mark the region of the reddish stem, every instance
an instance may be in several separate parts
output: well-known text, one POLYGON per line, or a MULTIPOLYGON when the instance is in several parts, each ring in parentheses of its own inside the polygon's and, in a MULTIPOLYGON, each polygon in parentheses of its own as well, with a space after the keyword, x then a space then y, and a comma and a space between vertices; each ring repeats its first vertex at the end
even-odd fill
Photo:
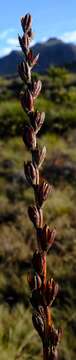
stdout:
POLYGON ((52 320, 51 311, 49 306, 47 306, 46 310, 47 324, 49 328, 52 324, 54 322, 52 320))
POLYGON ((44 254, 43 257, 43 267, 44 281, 44 285, 46 288, 46 254, 44 254))

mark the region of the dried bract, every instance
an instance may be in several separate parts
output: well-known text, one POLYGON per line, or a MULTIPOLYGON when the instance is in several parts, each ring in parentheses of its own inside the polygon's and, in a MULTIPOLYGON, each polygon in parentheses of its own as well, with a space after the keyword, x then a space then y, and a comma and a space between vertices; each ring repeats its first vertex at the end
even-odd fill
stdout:
POLYGON ((54 283, 56 282, 52 279, 48 280, 50 281, 47 281, 45 294, 47 303, 47 305, 52 304, 57 295, 59 290, 59 286, 58 283, 54 283))
POLYGON ((25 144, 30 150, 34 150, 36 147, 36 136, 34 131, 32 127, 26 126, 25 126, 23 134, 23 140, 25 144))
POLYGON ((28 211, 29 216, 31 220, 36 228, 42 228, 43 226, 43 213, 42 209, 38 209, 35 205, 33 206, 29 206, 28 211))
POLYGON ((18 70, 19 74, 21 78, 25 83, 27 79, 28 83, 31 79, 31 70, 29 64, 28 66, 28 62, 24 61, 26 62, 23 61, 23 63, 22 61, 20 65, 19 63, 18 70))
POLYGON ((36 289, 40 289, 41 287, 42 282, 40 276, 36 273, 37 274, 31 273, 28 275, 28 282, 30 287, 32 291, 36 289))
POLYGON ((53 188, 51 185, 50 185, 44 180, 39 186, 36 192, 35 193, 37 203, 39 207, 41 207, 43 203, 47 198, 49 193, 52 192, 53 188))
POLYGON ((44 322, 40 314, 36 311, 34 311, 32 317, 33 324, 38 333, 42 340, 43 342, 44 334, 44 330, 45 330, 44 326, 44 322))
POLYGON ((41 128, 44 122, 45 118, 45 113, 44 112, 40 112, 36 111, 36 112, 30 114, 30 120, 33 127, 37 135, 38 132, 41 128))
POLYGON ((45 224, 44 228, 43 228, 40 241, 42 250, 44 251, 48 251, 49 249, 52 245, 56 236, 56 230, 55 229, 51 230, 50 230, 49 226, 45 224))
POLYGON ((53 348, 54 350, 55 346, 56 348, 59 343, 62 336, 62 329, 61 328, 59 329, 55 329, 54 325, 52 325, 51 329, 50 327, 49 336, 50 343, 52 346, 52 350, 53 348))
POLYGON ((43 275, 43 260, 41 255, 39 251, 37 250, 36 250, 33 256, 32 261, 33 267, 36 272, 41 275, 42 273, 43 275))
POLYGON ((33 86, 32 95, 35 100, 39 95, 42 87, 42 82, 39 80, 35 81, 34 80, 33 86))
POLYGON ((33 58, 31 64, 31 70, 37 63, 39 58, 39 54, 38 54, 34 57, 33 58))
POLYGON ((38 185, 39 183, 39 172, 37 167, 34 167, 33 163, 30 161, 29 162, 28 161, 26 165, 24 162, 24 171, 26 179, 30 185, 38 185))
POLYGON ((24 34, 26 32, 28 32, 32 25, 32 18, 30 14, 26 14, 25 16, 21 17, 21 23, 24 34))
POLYGON ((39 169, 43 163, 44 159, 45 161, 46 153, 46 147, 45 146, 42 148, 38 146, 36 148, 32 153, 32 160, 36 167, 37 165, 39 169))
POLYGON ((20 93, 20 98, 21 104, 24 110, 24 111, 29 113, 33 111, 34 111, 34 102, 31 92, 28 90, 25 91, 20 93))
POLYGON ((37 234, 38 246, 39 244, 42 250, 43 251, 47 252, 52 245, 54 241, 56 234, 56 232, 54 228, 51 232, 48 225, 47 227, 46 223, 44 227, 41 232, 41 229, 37 229, 37 234))
POLYGON ((22 50, 25 56, 26 56, 28 47, 29 45, 28 36, 27 34, 24 38, 24 35, 21 39, 20 35, 18 35, 18 39, 22 50))
POLYGON ((31 69, 35 66, 39 58, 39 54, 38 53, 35 57, 33 54, 32 50, 30 48, 29 51, 27 55, 28 62, 31 67, 31 69))

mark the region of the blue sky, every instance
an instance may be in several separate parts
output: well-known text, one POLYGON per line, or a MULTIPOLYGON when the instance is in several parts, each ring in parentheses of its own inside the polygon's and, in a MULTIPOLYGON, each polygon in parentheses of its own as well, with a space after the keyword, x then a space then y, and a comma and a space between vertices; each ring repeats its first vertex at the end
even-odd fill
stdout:
POLYGON ((72 42, 76 43, 76 0, 40 0, 5 0, 5 3, 1 0, 0 9, 0 57, 5 55, 9 53, 12 49, 18 49, 18 43, 17 36, 19 32, 21 35, 20 17, 28 12, 32 13, 33 21, 33 29, 35 32, 35 37, 34 42, 42 42, 51 37, 57 37, 62 39, 67 42, 72 42))

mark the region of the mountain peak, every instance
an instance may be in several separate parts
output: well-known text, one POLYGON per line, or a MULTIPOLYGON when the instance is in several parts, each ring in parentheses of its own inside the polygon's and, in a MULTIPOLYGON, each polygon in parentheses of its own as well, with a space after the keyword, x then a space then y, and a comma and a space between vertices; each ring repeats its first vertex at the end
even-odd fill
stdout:
MULTIPOLYGON (((36 72, 42 73, 46 73, 49 67, 52 66, 60 67, 64 67, 67 65, 68 68, 70 63, 71 67, 71 71, 73 68, 75 72, 76 70, 76 46, 73 44, 67 44, 65 43, 61 40, 55 37, 51 37, 53 38, 50 38, 46 41, 42 43, 38 43, 33 46, 32 48, 35 54, 39 53, 40 54, 39 61, 35 69, 36 72)), ((23 56, 22 52, 17 50, 13 50, 10 54, 0 59, 0 76, 10 75, 14 76, 13 75, 17 74, 18 65, 22 60, 23 56)))
POLYGON ((50 38, 45 42, 50 45, 54 45, 58 43, 62 43, 62 40, 55 37, 52 37, 50 38))

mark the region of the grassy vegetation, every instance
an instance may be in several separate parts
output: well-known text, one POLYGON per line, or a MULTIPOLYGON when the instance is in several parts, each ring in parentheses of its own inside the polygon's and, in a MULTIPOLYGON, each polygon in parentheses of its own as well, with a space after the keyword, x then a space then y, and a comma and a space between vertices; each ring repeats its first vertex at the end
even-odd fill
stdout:
MULTIPOLYGON (((42 133, 47 131, 54 132, 60 134, 64 134, 71 129, 75 129, 76 125, 76 75, 68 73, 65 69, 57 69, 51 68, 53 69, 49 69, 47 76, 40 76, 37 74, 33 74, 33 77, 36 78, 39 76, 43 82, 42 94, 38 99, 36 103, 37 108, 41 110, 45 109, 46 115, 46 122, 42 129, 42 133)), ((9 80, 0 78, 0 84, 1 88, 0 97, 1 102, 0 103, 0 136, 4 137, 8 137, 20 135, 25 122, 29 120, 26 115, 23 111, 19 102, 19 93, 21 88, 22 90, 22 85, 21 81, 17 78, 12 79, 11 77, 9 80), (5 103, 4 101, 5 98, 5 103)))
MULTIPOLYGON (((1 360, 14 360, 18 358, 21 360, 27 359, 28 360, 41 358, 41 343, 32 325, 31 315, 30 294, 27 281, 27 274, 29 270, 32 253, 36 246, 35 231, 28 217, 27 210, 29 204, 33 203, 34 199, 33 192, 27 185, 24 178, 23 165, 24 161, 31 158, 23 143, 21 135, 24 123, 28 120, 21 108, 18 97, 17 88, 22 86, 18 79, 2 79, 1 77, 0 82, 1 90, 0 97, 0 346, 1 360)), ((38 140, 42 145, 45 144, 47 148, 47 155, 42 172, 47 179, 54 185, 54 191, 45 204, 44 209, 44 221, 48 223, 52 228, 53 224, 57 230, 57 235, 55 243, 47 258, 47 266, 48 276, 52 276, 59 282, 60 288, 60 293, 53 307, 53 316, 57 325, 62 325, 64 334, 60 347, 60 360, 75 360, 76 348, 76 342, 75 338, 76 330, 76 313, 75 309, 76 305, 76 278, 75 274, 76 262, 76 221, 75 210, 76 196, 75 192, 76 174, 76 116, 75 118, 76 108, 75 75, 70 74, 62 70, 57 71, 53 69, 49 71, 49 75, 43 77, 43 90, 41 96, 37 102, 38 108, 46 111, 46 117, 45 124, 38 140), (60 92, 61 88, 65 91, 66 96, 62 97, 60 92)))

